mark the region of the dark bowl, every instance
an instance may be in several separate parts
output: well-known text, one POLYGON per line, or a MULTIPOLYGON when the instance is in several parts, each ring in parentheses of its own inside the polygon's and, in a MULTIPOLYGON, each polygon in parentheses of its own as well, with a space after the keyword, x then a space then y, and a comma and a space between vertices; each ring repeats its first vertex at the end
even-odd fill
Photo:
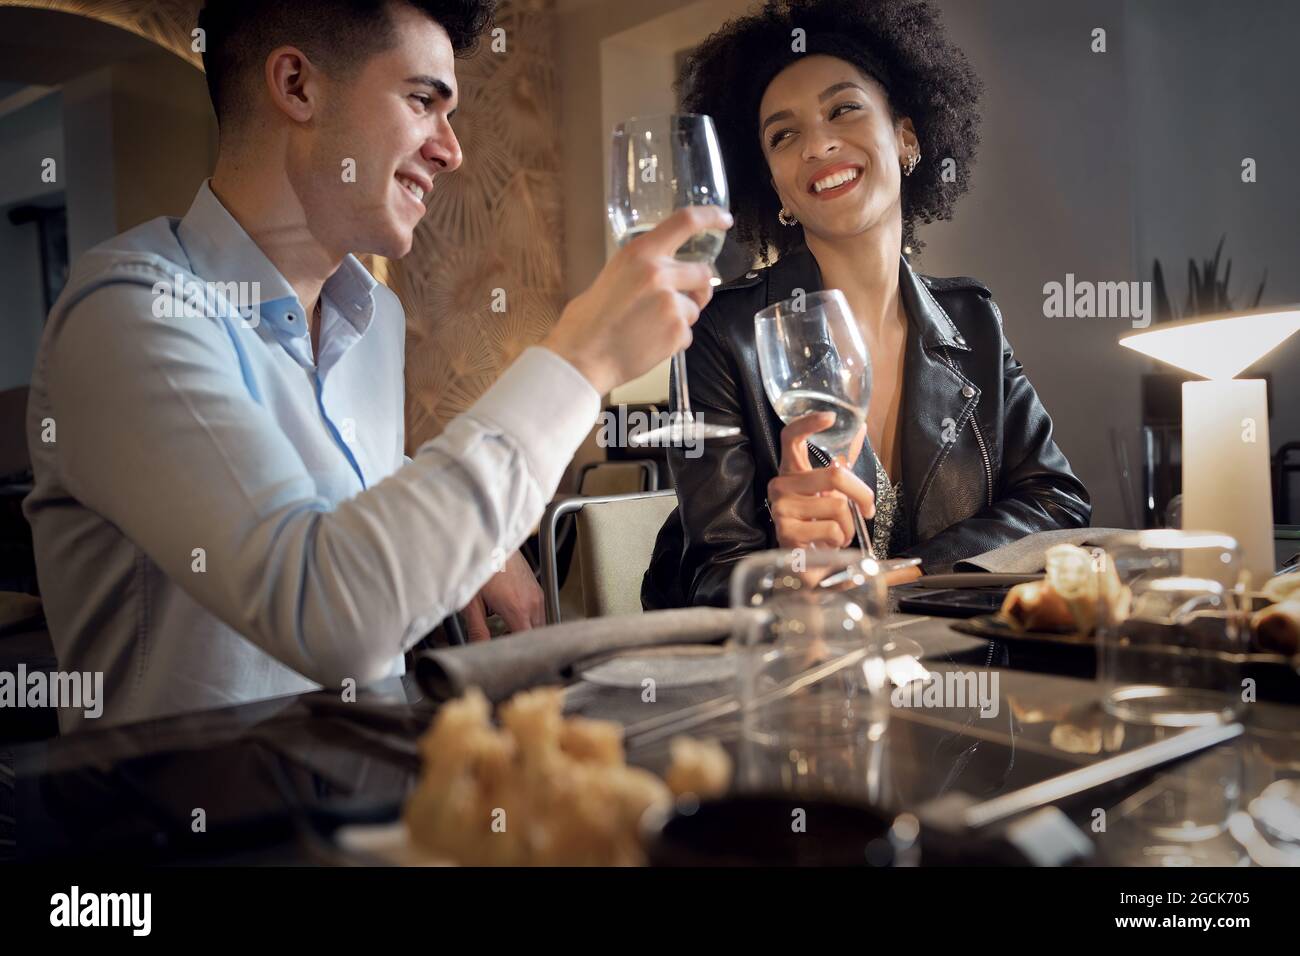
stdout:
POLYGON ((900 862, 900 850, 908 844, 908 833, 890 835, 895 820, 868 806, 818 797, 789 794, 740 793, 703 801, 681 800, 670 810, 649 813, 642 826, 648 861, 653 866, 761 866, 784 867, 815 866, 893 866, 900 862))

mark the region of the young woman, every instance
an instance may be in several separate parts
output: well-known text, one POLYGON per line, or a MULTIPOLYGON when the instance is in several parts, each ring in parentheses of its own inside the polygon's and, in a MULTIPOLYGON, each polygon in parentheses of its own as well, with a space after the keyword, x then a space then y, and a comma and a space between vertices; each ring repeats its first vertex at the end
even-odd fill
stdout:
POLYGON ((955 200, 965 191, 978 140, 978 82, 962 53, 946 41, 937 13, 926 0, 769 0, 759 11, 726 24, 687 61, 682 78, 685 109, 714 117, 730 183, 736 236, 763 262, 776 261, 719 287, 696 327, 687 362, 693 410, 708 422, 740 426, 739 437, 706 442, 701 458, 668 453, 680 506, 661 530, 641 594, 646 608, 727 602, 728 577, 737 559, 764 548, 852 546, 851 500, 862 506, 878 556, 918 556, 921 565, 895 576, 897 580, 950 569, 953 563, 1038 531, 1087 526, 1090 499, 1052 438, 1052 423, 1004 335, 1002 318, 988 288, 971 278, 933 278, 915 273, 903 253, 919 251, 915 225, 950 217, 955 200), (871 351, 874 381, 863 448, 853 461, 828 463, 806 440, 834 419, 831 415, 807 416, 784 427, 764 392, 754 344, 754 313, 797 292, 842 289, 871 351))

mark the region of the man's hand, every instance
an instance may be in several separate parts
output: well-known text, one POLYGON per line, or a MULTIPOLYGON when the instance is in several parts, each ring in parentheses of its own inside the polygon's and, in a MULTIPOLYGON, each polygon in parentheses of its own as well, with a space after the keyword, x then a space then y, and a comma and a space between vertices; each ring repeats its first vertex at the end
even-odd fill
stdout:
POLYGON ((570 302, 543 344, 576 367, 602 396, 617 386, 643 374, 691 343, 691 328, 712 296, 712 269, 704 263, 677 262, 673 255, 690 237, 707 230, 726 230, 733 224, 730 214, 716 206, 692 206, 680 209, 649 232, 627 243, 611 258, 590 287, 570 302))
POLYGON ((491 638, 487 622, 488 615, 495 613, 502 617, 511 633, 517 633, 545 625, 544 597, 527 561, 518 551, 506 561, 502 570, 494 574, 463 611, 470 642, 485 641, 491 638))
POLYGON ((830 467, 813 469, 809 458, 806 443, 810 436, 834 424, 834 413, 822 412, 800 417, 784 427, 781 434, 782 455, 779 475, 768 483, 768 500, 781 548, 812 547, 845 548, 854 540, 855 528, 849 504, 850 500, 858 503, 865 519, 875 515, 874 498, 870 488, 853 473, 852 464, 860 453, 865 437, 865 425, 856 437, 848 461, 837 459, 830 467))

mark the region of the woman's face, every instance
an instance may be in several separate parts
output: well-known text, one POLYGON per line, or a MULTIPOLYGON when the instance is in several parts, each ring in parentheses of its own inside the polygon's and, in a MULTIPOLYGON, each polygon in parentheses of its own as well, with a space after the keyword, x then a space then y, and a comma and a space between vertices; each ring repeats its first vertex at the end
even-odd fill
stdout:
POLYGON ((900 221, 900 165, 918 146, 910 119, 893 120, 883 86, 847 62, 828 55, 812 55, 790 65, 768 85, 760 105, 760 137, 774 187, 788 213, 800 221, 808 233, 827 240, 848 239, 891 219, 900 221))

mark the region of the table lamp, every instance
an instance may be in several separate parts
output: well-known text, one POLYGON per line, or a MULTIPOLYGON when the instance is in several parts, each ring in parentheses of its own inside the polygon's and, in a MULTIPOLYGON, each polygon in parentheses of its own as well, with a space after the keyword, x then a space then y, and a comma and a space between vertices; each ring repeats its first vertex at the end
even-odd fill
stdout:
POLYGON ((1208 379, 1182 384, 1182 528, 1227 533, 1236 539, 1255 587, 1275 573, 1266 382, 1261 379, 1238 380, 1233 377, 1262 358, 1300 328, 1300 306, 1174 322, 1122 337, 1119 344, 1208 379))

